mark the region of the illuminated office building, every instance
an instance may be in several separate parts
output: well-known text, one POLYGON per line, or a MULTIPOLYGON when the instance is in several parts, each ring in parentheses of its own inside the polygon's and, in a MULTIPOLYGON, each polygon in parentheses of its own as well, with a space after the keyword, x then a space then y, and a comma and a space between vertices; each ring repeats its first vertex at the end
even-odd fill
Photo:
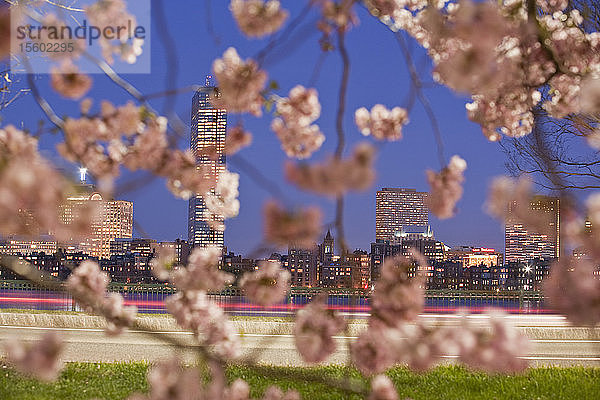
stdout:
MULTIPOLYGON (((227 122, 227 113, 225 109, 213 108, 209 98, 217 93, 216 88, 210 84, 210 77, 207 77, 206 85, 195 93, 192 102, 190 147, 195 156, 198 169, 208 177, 212 176, 217 177, 225 170, 225 156, 224 151, 227 122)), ((211 218, 215 219, 219 217, 208 214, 201 192, 190 198, 188 213, 188 242, 190 247, 215 245, 223 248, 224 242, 223 231, 212 229, 209 223, 211 218)))
POLYGON ((551 259, 559 257, 560 245, 560 237, 559 233, 560 229, 560 200, 555 197, 537 195, 530 201, 530 208, 533 212, 540 213, 542 218, 546 218, 548 225, 546 232, 540 233, 532 230, 526 226, 512 215, 513 204, 508 204, 508 216, 505 227, 505 262, 525 262, 536 259, 551 259))
POLYGON ((405 228, 409 226, 429 226, 429 221, 428 216, 429 210, 425 203, 427 192, 418 192, 414 189, 398 188, 384 188, 376 193, 376 240, 388 241, 393 242, 397 240, 397 236, 405 228))
POLYGON ((90 209, 94 210, 89 233, 83 237, 74 237, 67 241, 74 244, 77 249, 89 255, 99 258, 110 258, 111 241, 118 238, 131 238, 133 227, 133 203, 129 201, 109 199, 104 199, 100 193, 93 191, 92 185, 81 185, 79 193, 70 195, 60 207, 60 215, 63 224, 67 225, 76 224, 80 215, 90 209))

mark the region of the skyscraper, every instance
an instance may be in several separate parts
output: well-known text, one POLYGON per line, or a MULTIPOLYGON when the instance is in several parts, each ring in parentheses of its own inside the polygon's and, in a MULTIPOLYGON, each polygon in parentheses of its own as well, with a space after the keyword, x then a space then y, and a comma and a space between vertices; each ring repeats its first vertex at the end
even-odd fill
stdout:
POLYGON ((560 226, 560 200, 555 197, 537 195, 530 201, 530 208, 533 212, 540 213, 546 218, 548 225, 546 232, 542 233, 533 231, 512 215, 513 204, 508 205, 509 212, 505 227, 505 262, 526 262, 535 259, 550 259, 559 257, 560 245, 560 238, 559 234, 560 226))
POLYGON ((383 240, 393 242, 402 231, 402 227, 413 226, 425 226, 429 225, 428 215, 429 211, 425 203, 427 192, 418 192, 414 189, 400 188, 384 188, 376 193, 376 240, 383 240))
MULTIPOLYGON (((192 100, 190 148, 195 157, 199 172, 216 177, 225 170, 225 158, 224 151, 227 121, 227 113, 225 109, 214 108, 210 101, 211 95, 217 95, 218 91, 210 82, 210 75, 206 80, 205 86, 197 91, 192 100)), ((200 193, 189 199, 188 220, 188 240, 190 247, 215 245, 223 248, 224 242, 223 231, 212 229, 209 223, 211 218, 219 218, 208 213, 203 199, 200 193)))

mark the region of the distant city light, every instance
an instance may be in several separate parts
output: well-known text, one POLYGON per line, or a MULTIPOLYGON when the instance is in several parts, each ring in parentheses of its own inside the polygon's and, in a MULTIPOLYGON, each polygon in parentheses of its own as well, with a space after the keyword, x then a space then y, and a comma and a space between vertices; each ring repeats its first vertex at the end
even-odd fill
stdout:
POLYGON ((86 181, 87 168, 81 167, 80 169, 79 167, 80 180, 82 183, 86 181))

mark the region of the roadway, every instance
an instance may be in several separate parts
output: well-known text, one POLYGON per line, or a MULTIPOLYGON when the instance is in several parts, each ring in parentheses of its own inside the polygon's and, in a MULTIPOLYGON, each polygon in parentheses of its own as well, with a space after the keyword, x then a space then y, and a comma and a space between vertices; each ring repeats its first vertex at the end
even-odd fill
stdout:
MULTIPOLYGON (((56 328, 0 325, 0 342, 10 338, 18 338, 26 341, 35 340, 44 332, 50 330, 60 331, 66 343, 63 361, 105 362, 126 361, 155 361, 169 357, 172 353, 172 348, 160 340, 160 335, 174 335, 184 342, 193 343, 191 333, 176 331, 160 332, 150 336, 140 331, 128 331, 118 337, 106 337, 102 329, 92 328, 56 328)), ((566 365, 600 366, 600 336, 597 330, 569 327, 562 316, 511 316, 515 323, 532 338, 533 346, 531 353, 526 356, 533 366, 566 365)), ((295 349, 293 336, 289 334, 272 334, 265 332, 240 334, 244 357, 255 355, 255 360, 261 363, 276 365, 304 365, 295 349)), ((335 338, 338 344, 338 350, 326 363, 345 363, 348 359, 347 344, 356 338, 352 332, 350 336, 339 336, 335 338)), ((428 315, 424 317, 434 323, 453 324, 452 317, 446 315, 434 316, 428 315)), ((193 351, 189 350, 179 354, 186 360, 191 362, 194 358, 193 351)), ((443 361, 450 364, 456 357, 449 356, 443 361)), ((484 317, 473 316, 475 319, 484 317)))

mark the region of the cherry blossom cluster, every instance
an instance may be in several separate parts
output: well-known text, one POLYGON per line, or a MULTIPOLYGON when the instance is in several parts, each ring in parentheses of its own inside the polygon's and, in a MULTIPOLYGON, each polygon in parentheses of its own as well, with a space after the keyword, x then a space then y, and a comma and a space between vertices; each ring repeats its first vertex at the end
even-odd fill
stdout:
POLYGON ((494 179, 491 186, 487 202, 487 208, 490 214, 506 222, 517 222, 521 223, 529 230, 542 234, 547 233, 549 227, 548 220, 549 216, 542 211, 531 210, 530 204, 533 198, 532 183, 528 177, 523 176, 516 180, 503 176, 494 179))
POLYGON ((254 60, 250 59, 244 62, 240 58, 235 48, 231 47, 224 52, 222 59, 216 59, 213 63, 213 73, 218 83, 219 90, 213 101, 215 105, 227 109, 229 112, 240 113, 248 112, 256 116, 262 116, 262 111, 263 97, 261 93, 264 89, 267 78, 266 72, 262 71, 254 60))
POLYGON ((72 272, 66 282, 66 286, 73 297, 86 311, 102 315, 107 321, 107 326, 106 330, 108 334, 120 334, 124 328, 132 326, 135 320, 137 313, 137 308, 134 306, 125 306, 123 296, 118 293, 107 293, 107 286, 109 282, 109 278, 107 274, 101 270, 96 262, 89 260, 85 260, 72 272))
POLYGON ((63 342, 59 335, 55 332, 51 331, 43 335, 40 340, 30 344, 13 339, 9 339, 3 343, 7 359, 18 371, 45 381, 53 381, 58 377, 63 365, 59 358, 64 346, 63 342))
POLYGON ((231 284, 233 276, 218 269, 219 261, 223 250, 217 246, 208 246, 206 247, 196 247, 189 256, 187 266, 175 265, 175 252, 173 248, 165 247, 160 249, 155 257, 150 262, 154 276, 163 281, 171 281, 179 290, 188 291, 217 291, 222 289, 227 284, 231 284))
POLYGON ((302 189, 324 195, 331 196, 340 196, 351 190, 358 191, 365 190, 370 187, 375 177, 375 173, 373 169, 375 150, 371 145, 364 143, 357 145, 351 157, 346 159, 332 158, 325 162, 320 164, 296 164, 289 162, 285 164, 285 171, 287 179, 302 189))
POLYGON ((176 264, 176 256, 175 249, 171 247, 161 247, 155 253, 154 257, 151 259, 150 264, 152 274, 158 279, 162 281, 166 281, 169 280, 176 267, 179 267, 176 264))
POLYGON ((340 30, 344 31, 349 29, 350 27, 358 24, 359 20, 353 8, 354 4, 354 0, 341 0, 338 2, 331 0, 319 0, 321 4, 323 20, 319 22, 318 28, 328 35, 333 30, 340 30))
POLYGON ((387 325, 392 326, 399 321, 407 321, 414 320, 423 311, 424 301, 424 282, 412 260, 402 256, 387 259, 381 267, 381 276, 376 285, 371 300, 372 314, 372 318, 382 322, 387 325))
POLYGON ((369 112, 366 108, 362 107, 355 111, 355 123, 362 134, 366 136, 371 135, 376 139, 394 141, 402 138, 402 126, 408 123, 408 114, 405 109, 398 107, 389 110, 384 106, 380 104, 376 104, 369 112))
POLYGON ((278 31, 290 14, 281 7, 279 0, 231 0, 230 9, 237 24, 241 31, 248 37, 260 38, 278 31))
POLYGON ((583 79, 600 69, 599 36, 598 32, 586 32, 581 28, 582 18, 577 10, 564 11, 565 1, 538 1, 538 6, 546 12, 528 16, 526 1, 482 2, 463 0, 456 2, 435 2, 430 5, 424 0, 401 1, 385 0, 371 0, 366 3, 372 14, 380 19, 394 31, 405 30, 427 49, 434 63, 434 78, 457 91, 470 94, 473 101, 466 106, 469 119, 480 124, 485 135, 491 140, 500 140, 500 133, 517 138, 530 133, 533 126, 533 116, 531 109, 543 100, 539 88, 549 83, 550 91, 542 105, 553 117, 561 117, 570 113, 581 111, 579 97, 583 79), (486 26, 485 32, 481 31, 480 26, 486 26))
POLYGON ((595 263, 590 260, 571 257, 562 257, 551 265, 550 276, 544 283, 544 292, 549 299, 552 307, 562 314, 566 315, 569 321, 577 325, 585 325, 594 326, 600 322, 600 281, 595 274, 597 270, 595 263))
POLYGON ((173 272, 173 282, 179 290, 190 291, 196 290, 203 291, 217 291, 233 281, 233 276, 218 269, 218 265, 222 252, 222 248, 215 246, 210 246, 206 247, 195 247, 188 259, 188 264, 186 268, 179 268, 173 272))
POLYGON ((252 141, 252 134, 244 129, 241 125, 237 125, 227 131, 225 143, 225 147, 224 151, 226 155, 232 155, 236 153, 243 148, 249 146, 252 141))
POLYGON ((192 332, 202 345, 208 346, 220 357, 227 359, 233 359, 240 355, 240 346, 235 328, 227 318, 221 308, 209 300, 205 291, 193 290, 191 291, 181 291, 167 298, 165 302, 165 305, 169 313, 173 315, 179 326, 192 332))
MULTIPOLYGON (((225 400, 250 400, 250 389, 247 383, 241 379, 237 379, 228 386, 222 377, 213 377, 212 381, 204 387, 202 383, 202 374, 198 367, 185 367, 178 358, 172 358, 167 360, 159 362, 148 371, 147 379, 150 388, 148 395, 136 394, 130 396, 127 400, 202 400, 206 399, 225 400)), ((274 389, 269 388, 262 400, 278 400, 300 398, 291 396, 289 391, 286 398, 282 392, 279 397, 273 395, 267 396, 267 392, 272 393, 274 389)))
POLYGON ((521 357, 526 355, 530 348, 530 343, 526 336, 518 331, 507 319, 505 314, 499 311, 492 311, 488 313, 489 319, 487 326, 476 326, 465 318, 463 318, 463 328, 454 332, 459 351, 459 359, 468 366, 475 369, 490 372, 510 373, 521 372, 527 368, 528 364, 527 360, 521 357))
POLYGON ((459 360, 473 369, 503 373, 520 372, 527 367, 527 362, 523 357, 529 349, 529 343, 526 337, 508 322, 504 314, 491 310, 485 319, 481 318, 482 324, 475 324, 463 316, 460 326, 428 326, 420 319, 411 322, 398 320, 394 325, 369 324, 368 330, 361 333, 357 340, 351 345, 351 353, 354 364, 365 375, 379 374, 396 363, 403 364, 416 371, 424 371, 429 369, 440 361, 443 356, 458 356, 459 360))
POLYGON ((73 236, 85 235, 89 231, 92 214, 90 208, 82 209, 72 225, 64 225, 60 220, 59 208, 71 190, 71 185, 39 154, 37 140, 28 134, 10 125, 0 129, 0 218, 2 222, 0 229, 0 233, 11 235, 36 236, 43 232, 52 232, 60 240, 67 240, 73 236))
MULTIPOLYGON (((78 119, 70 118, 66 119, 63 127, 65 142, 58 145, 59 153, 69 161, 81 163, 109 189, 114 179, 119 173, 119 166, 123 165, 133 171, 142 169, 167 178, 167 185, 173 194, 186 199, 197 193, 205 193, 215 182, 208 171, 198 171, 194 157, 190 151, 170 149, 167 134, 167 118, 150 115, 145 109, 136 106, 130 101, 125 106, 116 107, 106 100, 101 103, 101 113, 97 116, 84 116, 78 119)), ((89 102, 84 108, 90 108, 89 102)))
POLYGON ((238 285, 244 290, 246 297, 255 303, 263 306, 267 306, 275 304, 283 300, 290 286, 291 274, 286 270, 282 269, 280 263, 275 261, 261 261, 257 270, 245 273, 241 278, 238 285))
POLYGON ((265 239, 270 242, 278 246, 291 246, 309 249, 314 247, 318 236, 321 232, 322 214, 318 207, 311 207, 290 211, 283 208, 275 201, 268 201, 265 205, 263 210, 265 239))
POLYGON ((221 230, 225 230, 224 219, 235 217, 239 214, 240 203, 238 199, 239 193, 238 189, 239 183, 239 174, 233 173, 225 170, 218 175, 216 187, 205 193, 203 197, 207 210, 208 221, 212 229, 221 230))
POLYGON ((76 100, 84 96, 90 89, 92 85, 92 81, 90 77, 80 72, 78 68, 69 60, 63 62, 59 68, 54 67, 51 69, 50 84, 55 91, 64 97, 76 100))
POLYGON ((295 322, 294 332, 296 347, 305 362, 316 363, 326 360, 329 356, 335 352, 336 346, 333 336, 344 330, 346 323, 343 317, 339 315, 333 310, 328 309, 326 302, 327 296, 319 296, 312 300, 310 304, 298 311, 295 322))
MULTIPOLYGON (((91 5, 84 8, 87 17, 91 23, 102 31, 107 27, 136 25, 136 18, 127 11, 127 3, 123 0, 99 0, 91 5)), ((109 64, 114 63, 113 54, 119 55, 121 59, 130 64, 134 64, 137 58, 142 52, 142 45, 145 41, 137 37, 133 38, 122 36, 120 40, 115 43, 102 35, 99 42, 102 48, 102 54, 109 64)))
POLYGON ((440 219, 446 219, 454 216, 456 210, 455 206, 462 196, 463 192, 464 172, 467 166, 466 161, 457 155, 453 155, 449 163, 439 174, 429 170, 425 171, 430 188, 426 201, 430 211, 440 219))
POLYGON ((371 381, 371 392, 367 400, 397 400, 398 396, 397 392, 391 380, 387 376, 383 375, 376 375, 371 381))
POLYGON ((300 159, 309 157, 320 148, 325 138, 317 125, 310 125, 320 116, 321 108, 315 88, 307 89, 300 85, 296 85, 289 93, 289 97, 279 99, 276 104, 276 111, 282 118, 276 118, 272 121, 271 128, 276 134, 281 142, 282 148, 289 157, 294 157, 300 159))

